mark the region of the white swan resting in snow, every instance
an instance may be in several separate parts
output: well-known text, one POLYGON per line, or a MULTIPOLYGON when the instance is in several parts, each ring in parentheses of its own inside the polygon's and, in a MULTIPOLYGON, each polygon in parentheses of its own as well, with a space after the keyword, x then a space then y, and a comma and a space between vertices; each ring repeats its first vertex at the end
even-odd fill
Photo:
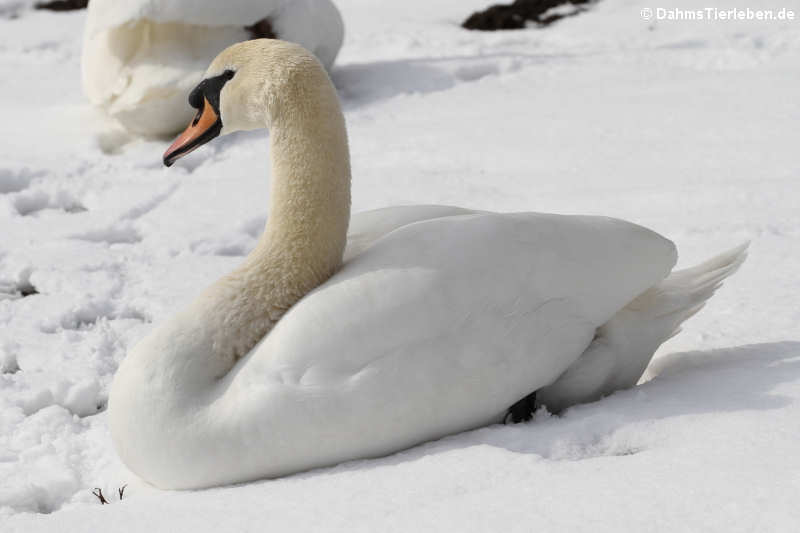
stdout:
POLYGON ((236 44, 217 56, 188 100, 198 111, 195 120, 164 154, 166 165, 221 133, 269 127, 272 177, 268 223, 255 248, 240 267, 205 290, 189 307, 155 329, 129 353, 116 374, 109 400, 109 427, 119 455, 132 471, 161 488, 197 488, 281 475, 358 458, 381 456, 428 440, 503 420, 512 405, 538 390, 538 402, 558 409, 636 384, 657 346, 676 332, 680 323, 699 309, 719 285, 745 259, 743 246, 692 269, 669 273, 677 258, 673 244, 650 230, 612 218, 529 213, 499 214, 436 206, 394 207, 350 216, 350 170, 345 125, 334 88, 317 59, 297 45, 266 39, 236 44))
POLYGON ((185 95, 200 81, 199 74, 217 54, 231 44, 254 37, 274 37, 298 43, 314 53, 327 68, 331 67, 343 41, 344 30, 341 15, 331 0, 93 0, 89 3, 82 55, 83 86, 89 101, 102 109, 131 133, 148 136, 173 135, 180 131, 193 115, 185 105, 185 95))

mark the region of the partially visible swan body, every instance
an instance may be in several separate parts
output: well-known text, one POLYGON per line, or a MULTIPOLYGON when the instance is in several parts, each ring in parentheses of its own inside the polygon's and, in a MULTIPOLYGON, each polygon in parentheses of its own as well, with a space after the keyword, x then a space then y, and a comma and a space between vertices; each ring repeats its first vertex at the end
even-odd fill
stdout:
POLYGON ((131 133, 146 136, 175 135, 192 117, 191 111, 185 105, 185 96, 200 80, 199 74, 218 53, 231 44, 257 37, 277 37, 300 44, 314 53, 327 68, 331 67, 342 44, 344 28, 340 14, 331 0, 93 0, 89 5, 83 47, 82 65, 84 90, 91 103, 101 108, 131 133))
POLYGON ((272 174, 269 219, 257 245, 239 268, 210 286, 189 307, 155 329, 129 353, 116 374, 109 398, 109 424, 115 446, 129 469, 161 488, 196 488, 283 475, 353 459, 380 456, 426 441, 503 420, 511 405, 539 389, 541 402, 559 409, 635 384, 658 346, 680 326, 745 259, 743 246, 690 270, 669 273, 677 260, 674 244, 646 228, 611 218, 530 213, 500 214, 439 206, 394 207, 350 216, 350 170, 345 124, 334 89, 320 63, 299 46, 275 40, 255 40, 231 46, 215 59, 188 101, 199 110, 194 121, 164 154, 167 166, 221 133, 269 127, 272 174))

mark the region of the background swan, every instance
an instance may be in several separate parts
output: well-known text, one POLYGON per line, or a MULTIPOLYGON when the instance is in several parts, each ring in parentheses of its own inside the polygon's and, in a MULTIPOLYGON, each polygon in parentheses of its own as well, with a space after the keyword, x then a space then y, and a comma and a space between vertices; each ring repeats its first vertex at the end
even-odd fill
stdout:
POLYGON ((269 220, 256 248, 239 268, 207 289, 191 306, 155 330, 131 351, 116 373, 109 400, 109 421, 114 444, 126 465, 152 484, 166 488, 202 487, 284 474, 346 460, 389 453, 428 439, 502 420, 512 404, 538 389, 557 409, 635 383, 655 350, 744 260, 743 246, 692 269, 670 274, 676 255, 673 243, 640 226, 608 218, 535 214, 497 214, 434 206, 393 208, 355 216, 348 232, 350 171, 344 122, 335 92, 322 66, 300 46, 273 40, 258 40, 234 45, 217 57, 190 98, 198 117, 164 154, 167 165, 221 133, 270 127, 272 177, 269 220))
POLYGON ((276 37, 299 43, 314 53, 327 68, 331 67, 342 44, 344 29, 339 11, 330 0, 233 0, 227 1, 195 0, 93 0, 89 5, 84 38, 82 65, 84 90, 91 103, 101 108, 132 133, 151 136, 176 134, 192 116, 184 104, 186 93, 199 82, 199 74, 220 51, 233 43, 257 37, 276 37))

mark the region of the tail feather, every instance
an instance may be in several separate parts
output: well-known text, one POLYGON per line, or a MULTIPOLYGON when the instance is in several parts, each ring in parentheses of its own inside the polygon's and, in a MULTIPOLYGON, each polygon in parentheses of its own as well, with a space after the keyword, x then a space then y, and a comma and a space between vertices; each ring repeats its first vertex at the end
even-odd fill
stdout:
POLYGON ((682 323, 701 310, 726 278, 737 271, 747 257, 748 242, 696 266, 675 272, 637 297, 597 330, 596 338, 579 359, 552 384, 537 391, 537 404, 543 404, 555 412, 575 404, 592 401, 618 390, 633 386, 637 383, 658 347, 665 341, 680 332, 682 323))
POLYGON ((720 288, 724 280, 738 270, 747 257, 749 243, 745 243, 693 267, 673 272, 661 282, 638 297, 625 308, 642 314, 649 321, 663 322, 664 330, 662 335, 667 335, 660 342, 675 335, 679 330, 680 324, 698 312, 709 298, 720 288))

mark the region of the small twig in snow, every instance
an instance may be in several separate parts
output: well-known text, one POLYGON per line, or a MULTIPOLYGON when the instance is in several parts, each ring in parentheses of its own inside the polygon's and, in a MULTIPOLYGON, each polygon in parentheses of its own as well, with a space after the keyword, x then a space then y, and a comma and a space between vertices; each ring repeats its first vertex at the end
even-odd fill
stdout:
POLYGON ((109 503, 105 498, 102 492, 102 488, 95 488, 92 494, 98 498, 102 506, 109 503))

